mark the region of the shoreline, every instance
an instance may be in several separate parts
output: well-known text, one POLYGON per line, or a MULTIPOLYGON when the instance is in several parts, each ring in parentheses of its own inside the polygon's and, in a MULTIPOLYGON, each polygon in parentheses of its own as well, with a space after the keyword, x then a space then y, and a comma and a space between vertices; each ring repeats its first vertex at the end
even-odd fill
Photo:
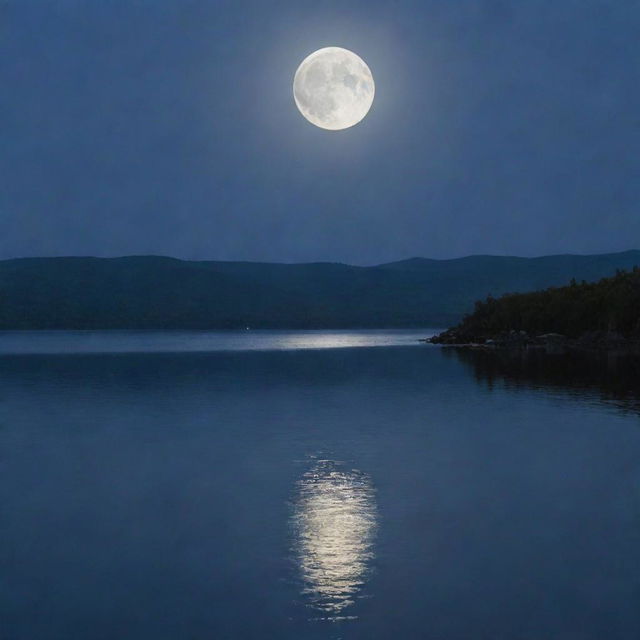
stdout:
POLYGON ((551 332, 537 335, 532 335, 524 331, 511 330, 495 334, 473 336, 460 334, 454 329, 450 329, 442 333, 428 338, 422 338, 421 342, 449 348, 483 350, 488 351, 521 350, 544 351, 548 353, 559 354, 569 351, 632 354, 640 354, 640 338, 628 338, 616 332, 592 331, 584 334, 577 338, 570 338, 561 334, 551 332))

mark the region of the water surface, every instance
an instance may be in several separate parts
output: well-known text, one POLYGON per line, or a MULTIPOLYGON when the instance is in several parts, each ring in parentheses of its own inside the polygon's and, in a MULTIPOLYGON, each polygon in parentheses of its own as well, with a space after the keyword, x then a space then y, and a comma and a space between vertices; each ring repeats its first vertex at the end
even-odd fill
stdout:
POLYGON ((634 404, 556 373, 552 385, 541 382, 539 369, 530 385, 520 362, 517 377, 508 362, 492 363, 416 342, 425 332, 275 332, 262 338, 245 334, 184 334, 184 349, 179 334, 91 335, 91 349, 74 334, 3 334, 0 338, 0 563, 0 636, 3 640, 232 638, 493 639, 637 639, 640 635, 640 421, 634 404))
POLYGON ((165 353, 287 350, 370 347, 413 345, 419 340, 434 334, 437 330, 383 330, 333 330, 329 331, 307 330, 290 331, 266 330, 226 331, 92 331, 88 330, 70 331, 0 331, 0 354, 125 353, 165 353))

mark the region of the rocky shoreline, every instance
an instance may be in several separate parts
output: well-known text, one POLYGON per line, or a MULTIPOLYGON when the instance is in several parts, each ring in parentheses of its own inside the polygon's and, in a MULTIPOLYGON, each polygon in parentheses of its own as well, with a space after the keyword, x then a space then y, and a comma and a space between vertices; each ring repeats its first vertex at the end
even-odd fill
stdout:
POLYGON ((471 335, 457 328, 452 328, 440 334, 423 340, 423 342, 449 347, 477 349, 543 349, 547 351, 560 353, 569 350, 602 351, 610 351, 640 353, 640 339, 634 337, 630 338, 614 331, 591 331, 583 334, 577 338, 572 338, 556 333, 548 333, 533 335, 523 331, 510 330, 495 334, 479 335, 471 335))

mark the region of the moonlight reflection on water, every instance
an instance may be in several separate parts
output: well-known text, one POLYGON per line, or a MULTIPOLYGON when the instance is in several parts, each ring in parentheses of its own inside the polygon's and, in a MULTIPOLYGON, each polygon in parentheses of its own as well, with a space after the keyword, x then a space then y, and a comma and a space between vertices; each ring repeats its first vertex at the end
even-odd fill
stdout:
POLYGON ((373 545, 377 518, 374 490, 369 476, 357 470, 343 468, 343 464, 328 460, 320 460, 298 483, 294 514, 294 525, 296 536, 296 555, 304 584, 303 593, 309 598, 311 606, 324 614, 325 619, 335 620, 347 617, 345 610, 352 604, 366 581, 374 554, 373 545))

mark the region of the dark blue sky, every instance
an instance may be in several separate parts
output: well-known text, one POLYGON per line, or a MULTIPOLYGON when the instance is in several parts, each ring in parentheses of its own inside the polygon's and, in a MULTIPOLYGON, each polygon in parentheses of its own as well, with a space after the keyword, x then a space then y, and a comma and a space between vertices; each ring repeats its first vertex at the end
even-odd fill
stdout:
POLYGON ((333 260, 365 265, 413 256, 452 257, 474 253, 530 255, 565 252, 588 253, 640 248, 640 4, 637 0, 461 1, 448 0, 339 2, 292 0, 0 0, 0 256, 165 254, 183 258, 300 261, 333 260), (352 49, 368 62, 376 82, 376 99, 367 119, 352 129, 332 133, 313 127, 297 112, 290 86, 298 63, 311 51, 330 44, 352 49))

